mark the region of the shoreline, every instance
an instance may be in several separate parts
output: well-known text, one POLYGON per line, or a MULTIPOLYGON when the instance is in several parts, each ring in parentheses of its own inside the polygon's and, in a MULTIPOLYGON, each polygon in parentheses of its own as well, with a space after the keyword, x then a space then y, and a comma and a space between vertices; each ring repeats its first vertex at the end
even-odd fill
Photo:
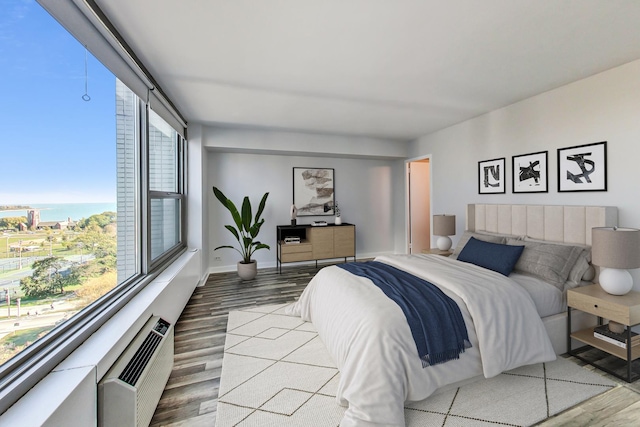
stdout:
POLYGON ((9 209, 0 209, 0 213, 3 212, 16 212, 25 211, 30 209, 34 209, 35 208, 28 207, 27 208, 23 208, 9 209))
MULTIPOLYGON (((0 210, 0 220, 5 218, 22 216, 26 217, 29 210, 32 209, 39 211, 40 215, 40 222, 59 221, 65 221, 71 218, 76 221, 109 211, 110 212, 117 212, 117 203, 106 202, 104 203, 95 202, 93 203, 63 203, 41 204, 31 204, 29 209, 0 210)), ((17 207, 18 205, 11 206, 5 205, 2 207, 17 207)))
POLYGON ((112 202, 108 201, 106 202, 71 202, 41 203, 37 203, 34 205, 47 205, 47 207, 29 206, 11 206, 7 209, 0 208, 0 212, 8 212, 21 211, 33 209, 42 210, 52 209, 56 209, 60 206, 65 205, 83 205, 112 204, 116 204, 116 201, 112 202))

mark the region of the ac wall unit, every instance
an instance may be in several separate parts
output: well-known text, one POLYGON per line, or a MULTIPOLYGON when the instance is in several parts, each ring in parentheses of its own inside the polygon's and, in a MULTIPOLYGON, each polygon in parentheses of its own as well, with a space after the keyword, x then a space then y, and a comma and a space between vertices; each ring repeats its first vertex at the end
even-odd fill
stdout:
POLYGON ((173 366, 174 350, 174 335, 173 326, 166 321, 157 316, 152 316, 149 320, 110 369, 98 385, 98 424, 103 427, 148 426, 152 418, 159 400, 163 392, 173 366))

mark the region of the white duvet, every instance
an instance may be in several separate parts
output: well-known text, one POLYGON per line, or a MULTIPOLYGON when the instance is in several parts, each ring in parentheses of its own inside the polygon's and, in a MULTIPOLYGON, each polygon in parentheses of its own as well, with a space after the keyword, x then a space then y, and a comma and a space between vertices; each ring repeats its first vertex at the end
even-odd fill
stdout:
POLYGON ((422 368, 411 332, 402 310, 368 279, 353 275, 337 266, 325 267, 313 278, 297 302, 287 308, 287 313, 313 323, 341 372, 337 395, 338 403, 348 407, 340 426, 404 426, 404 402, 423 400, 440 387, 482 374, 488 378, 523 365, 555 360, 555 353, 533 302, 525 290, 507 277, 474 265, 435 255, 395 255, 377 257, 376 261, 383 262, 404 270, 435 284, 458 304, 463 315, 472 347, 462 353, 460 359, 433 366, 422 368))

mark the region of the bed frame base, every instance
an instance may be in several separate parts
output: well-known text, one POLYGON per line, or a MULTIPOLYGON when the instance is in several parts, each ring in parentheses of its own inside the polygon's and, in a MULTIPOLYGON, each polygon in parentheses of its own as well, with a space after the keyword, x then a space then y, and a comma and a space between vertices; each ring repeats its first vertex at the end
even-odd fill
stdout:
MULTIPOLYGON (((546 317, 542 319, 555 352, 558 355, 567 353, 567 313, 566 312, 546 317)), ((573 332, 593 326, 597 324, 597 317, 584 312, 574 310, 572 313, 572 323, 571 327, 573 332)), ((578 341, 574 340, 572 343, 572 348, 582 345, 578 341)))

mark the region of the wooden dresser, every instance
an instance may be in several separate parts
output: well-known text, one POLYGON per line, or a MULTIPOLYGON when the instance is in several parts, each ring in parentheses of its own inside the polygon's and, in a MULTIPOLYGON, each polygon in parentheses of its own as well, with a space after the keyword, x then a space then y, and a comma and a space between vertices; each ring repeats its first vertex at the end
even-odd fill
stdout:
POLYGON ((317 266, 317 261, 325 259, 344 258, 346 263, 347 259, 352 256, 355 262, 355 225, 344 223, 340 225, 329 224, 325 226, 297 225, 277 225, 277 267, 280 272, 283 263, 306 261, 315 261, 317 266), (285 243, 285 237, 300 237, 300 243, 285 243))

